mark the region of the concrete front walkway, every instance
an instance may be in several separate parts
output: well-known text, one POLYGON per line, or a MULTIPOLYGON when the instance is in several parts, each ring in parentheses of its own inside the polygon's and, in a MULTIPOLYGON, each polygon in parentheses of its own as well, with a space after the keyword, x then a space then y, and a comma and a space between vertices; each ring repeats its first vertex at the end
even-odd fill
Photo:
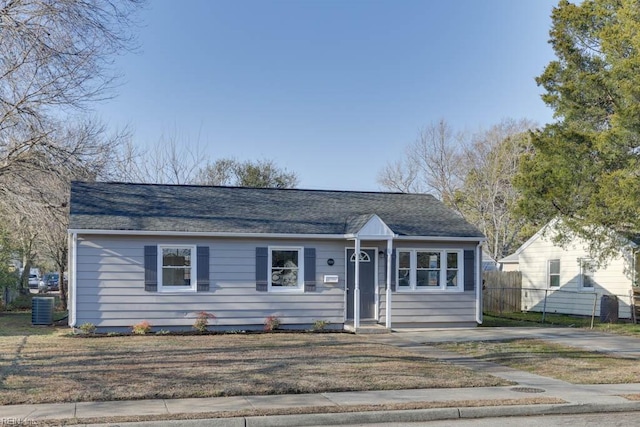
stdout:
POLYGON ((497 327, 480 327, 474 328, 422 329, 399 329, 393 335, 402 337, 406 340, 418 343, 435 343, 451 341, 461 342, 466 341, 495 341, 525 338, 534 338, 589 350, 610 353, 620 357, 640 358, 640 338, 606 333, 584 329, 575 328, 497 327))
POLYGON ((627 400, 619 395, 640 393, 640 383, 613 385, 575 385, 562 381, 529 373, 440 350, 427 344, 433 342, 471 340, 493 340, 528 337, 555 341, 570 345, 632 357, 640 358, 640 340, 581 330, 548 328, 475 328, 471 329, 444 329, 404 330, 390 334, 371 335, 369 339, 380 344, 398 346, 413 352, 488 373, 516 383, 512 386, 498 387, 350 392, 311 394, 184 399, 163 399, 153 400, 0 406, 0 423, 28 424, 29 420, 42 421, 121 416, 188 414, 194 415, 203 413, 282 408, 331 407, 421 402, 445 402, 455 407, 447 408, 406 411, 386 411, 344 414, 319 414, 243 417, 212 420, 195 420, 172 423, 168 421, 130 424, 142 426, 158 425, 205 426, 272 426, 334 425, 373 422, 404 422, 471 417, 625 411, 640 411, 640 402, 627 400), (568 402, 564 404, 502 406, 473 408, 456 406, 456 401, 516 399, 537 396, 555 397, 568 402))

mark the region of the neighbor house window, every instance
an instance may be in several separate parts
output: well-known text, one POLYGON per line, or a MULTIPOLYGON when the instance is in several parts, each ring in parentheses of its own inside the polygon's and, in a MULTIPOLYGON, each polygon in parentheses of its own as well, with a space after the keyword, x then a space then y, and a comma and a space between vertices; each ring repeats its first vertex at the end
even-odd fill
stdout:
POLYGON ((195 257, 196 251, 194 246, 159 246, 160 254, 158 258, 159 268, 159 277, 158 290, 171 292, 174 291, 196 291, 196 282, 195 257))
POLYGON ((303 248, 299 247, 271 247, 269 250, 269 257, 268 264, 270 267, 270 273, 268 279, 268 286, 270 291, 281 291, 304 290, 303 255, 303 248))
POLYGON ((560 287, 560 259, 548 260, 548 283, 549 287, 560 287))
POLYGON ((398 279, 398 290, 415 291, 444 290, 463 290, 463 284, 461 270, 463 251, 455 250, 436 250, 402 249, 397 252, 398 265, 397 269, 398 279))
POLYGON ((593 276, 595 268, 593 260, 589 258, 579 258, 580 270, 580 287, 585 290, 593 290, 595 282, 593 276))

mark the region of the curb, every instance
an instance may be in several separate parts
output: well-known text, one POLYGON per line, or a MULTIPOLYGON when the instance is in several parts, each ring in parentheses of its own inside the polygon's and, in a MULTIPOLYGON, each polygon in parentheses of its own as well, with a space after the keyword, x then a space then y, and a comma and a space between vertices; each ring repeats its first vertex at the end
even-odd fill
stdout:
POLYGON ((171 427, 296 427, 332 425, 340 425, 382 423, 400 423, 423 422, 441 420, 520 416, 551 415, 563 415, 614 412, 635 412, 640 411, 640 401, 627 403, 607 404, 590 403, 586 404, 551 404, 529 405, 471 407, 422 409, 414 410, 382 411, 337 413, 264 416, 186 420, 173 420, 107 424, 92 424, 85 427, 102 427, 107 426, 138 427, 166 426, 171 427))

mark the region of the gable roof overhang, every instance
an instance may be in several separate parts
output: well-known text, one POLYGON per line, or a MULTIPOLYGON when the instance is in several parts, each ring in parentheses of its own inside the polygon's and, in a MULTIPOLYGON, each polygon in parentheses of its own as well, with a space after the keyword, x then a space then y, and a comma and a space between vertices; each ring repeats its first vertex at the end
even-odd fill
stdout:
MULTIPOLYGON (((368 215, 360 216, 354 221, 362 222, 363 217, 366 217, 366 221, 357 232, 344 234, 347 239, 372 240, 392 240, 397 236, 385 222, 376 214, 370 214, 368 215)), ((348 225, 347 229, 352 228, 348 225)))

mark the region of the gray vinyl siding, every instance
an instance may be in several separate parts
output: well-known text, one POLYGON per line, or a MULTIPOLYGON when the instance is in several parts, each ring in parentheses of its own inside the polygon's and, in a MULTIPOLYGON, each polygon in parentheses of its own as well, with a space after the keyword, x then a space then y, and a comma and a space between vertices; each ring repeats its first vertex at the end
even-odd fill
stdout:
MULTIPOLYGON (((476 290, 471 291, 455 292, 446 291, 438 292, 392 292, 392 298, 391 313, 392 325, 405 324, 460 324, 468 325, 476 322, 476 290)), ((477 245, 472 243, 458 243, 430 242, 420 243, 400 241, 395 241, 395 247, 405 249, 441 249, 474 250, 474 256, 477 256, 477 245)), ((386 264, 381 262, 379 266, 379 323, 386 323, 386 264)), ((474 257, 474 278, 477 264, 474 257)))
MULTIPOLYGON (((284 328, 311 324, 316 320, 326 320, 337 326, 344 323, 345 307, 346 247, 353 247, 353 242, 312 240, 306 241, 258 239, 152 237, 85 235, 78 237, 76 264, 77 289, 74 295, 76 309, 75 326, 90 322, 103 330, 128 328, 145 319, 157 329, 168 328, 190 328, 201 310, 211 313, 218 318, 210 324, 225 329, 261 328, 267 316, 275 315, 279 317, 284 328), (166 293, 145 291, 144 246, 160 244, 209 246, 209 291, 201 292, 166 293), (271 293, 256 291, 256 247, 289 246, 316 248, 316 292, 271 293), (338 284, 324 284, 324 275, 338 275, 338 284), (331 258, 335 263, 330 267, 326 261, 331 258)), ((475 322, 475 291, 418 293, 393 292, 392 317, 393 324, 417 323, 452 324, 469 324, 475 322)), ((386 257, 376 256, 377 275, 376 314, 382 324, 385 320, 386 257)), ((394 248, 421 248, 475 250, 477 245, 470 243, 416 242, 394 241, 394 248)), ((366 242, 361 246, 376 248, 376 252, 386 250, 386 242, 366 242)))
POLYGON ((332 323, 344 323, 344 242, 254 241, 246 241, 229 239, 84 236, 78 239, 77 260, 76 325, 89 322, 100 328, 128 327, 145 319, 155 327, 192 326, 199 311, 214 313, 217 318, 212 325, 234 327, 262 325, 267 316, 277 315, 284 325, 310 324, 315 320, 326 320, 332 323), (144 245, 184 244, 210 247, 209 267, 210 287, 209 292, 168 293, 144 291, 144 245), (293 246, 314 247, 316 251, 316 291, 304 293, 273 293, 257 292, 255 284, 255 250, 256 246, 293 246), (340 275, 339 284, 324 285, 322 277, 326 274, 340 275), (334 266, 327 266, 327 258, 334 258, 334 266))

